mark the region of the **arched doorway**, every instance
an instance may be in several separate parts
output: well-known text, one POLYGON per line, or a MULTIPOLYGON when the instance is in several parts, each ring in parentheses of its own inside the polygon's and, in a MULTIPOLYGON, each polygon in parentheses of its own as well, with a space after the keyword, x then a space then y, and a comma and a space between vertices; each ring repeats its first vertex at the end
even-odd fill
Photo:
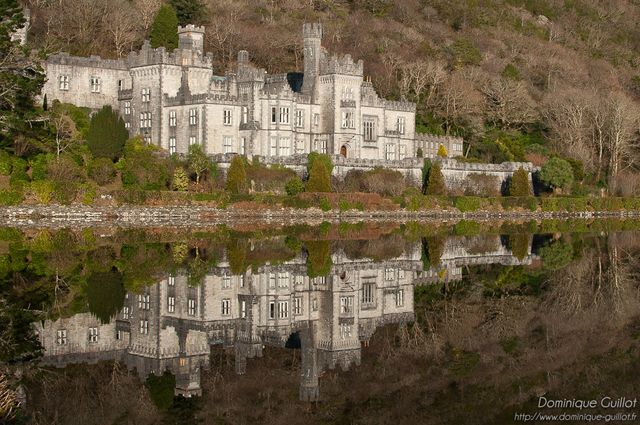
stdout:
POLYGON ((340 155, 341 155, 346 158, 347 156, 347 149, 346 145, 342 145, 341 149, 340 150, 340 155))

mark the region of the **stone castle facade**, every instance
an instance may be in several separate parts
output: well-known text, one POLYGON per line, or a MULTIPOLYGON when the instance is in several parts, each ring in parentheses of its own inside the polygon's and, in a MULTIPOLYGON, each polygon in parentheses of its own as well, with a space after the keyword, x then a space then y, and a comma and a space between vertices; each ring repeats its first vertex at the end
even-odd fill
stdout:
POLYGON ((170 153, 185 154, 191 144, 200 144, 208 155, 239 154, 272 158, 289 158, 315 152, 344 157, 389 162, 416 157, 418 147, 426 154, 435 156, 439 144, 443 144, 452 156, 462 155, 462 139, 433 137, 427 142, 415 134, 415 104, 404 101, 391 101, 379 98, 371 82, 364 78, 362 61, 354 61, 350 55, 339 56, 331 55, 322 47, 323 28, 321 24, 310 23, 303 26, 304 48, 304 73, 271 74, 252 65, 247 51, 239 51, 236 69, 221 76, 213 74, 213 56, 204 52, 204 28, 191 25, 179 28, 179 47, 170 53, 164 48, 153 49, 147 41, 139 51, 130 53, 126 59, 107 60, 96 57, 74 57, 64 54, 51 55, 45 64, 47 79, 43 92, 50 101, 57 99, 63 102, 96 109, 108 104, 119 111, 132 135, 141 135, 147 142, 156 144, 170 153))

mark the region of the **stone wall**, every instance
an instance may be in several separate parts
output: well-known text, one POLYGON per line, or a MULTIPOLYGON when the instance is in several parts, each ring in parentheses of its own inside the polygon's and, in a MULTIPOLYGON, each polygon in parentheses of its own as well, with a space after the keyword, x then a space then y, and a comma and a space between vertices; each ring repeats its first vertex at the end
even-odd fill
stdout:
POLYGON ((447 188, 451 191, 464 193, 465 189, 468 189, 474 174, 478 174, 488 176, 495 177, 495 190, 499 191, 503 191, 514 172, 521 168, 528 172, 530 182, 533 174, 538 168, 531 163, 527 162, 506 162, 499 164, 469 163, 462 162, 452 159, 445 158, 443 159, 436 159, 441 165, 443 174, 447 188))

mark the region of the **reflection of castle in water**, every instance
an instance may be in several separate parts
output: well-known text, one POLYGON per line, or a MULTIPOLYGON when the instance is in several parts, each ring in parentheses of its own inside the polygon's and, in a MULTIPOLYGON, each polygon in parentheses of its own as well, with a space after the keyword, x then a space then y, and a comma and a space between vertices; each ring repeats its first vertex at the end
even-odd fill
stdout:
POLYGON ((208 274, 200 286, 188 286, 186 275, 169 276, 138 294, 127 294, 124 307, 110 324, 102 324, 90 312, 35 325, 45 351, 43 364, 63 367, 71 363, 118 360, 135 369, 143 380, 151 373, 159 375, 169 369, 176 377, 176 395, 201 395, 200 370, 209 366, 210 346, 234 347, 236 373, 245 373, 248 358, 261 357, 264 346, 301 347, 302 360, 300 399, 310 401, 319 399, 319 376, 325 370, 339 366, 344 370, 360 363, 362 343, 366 344, 379 326, 413 321, 413 285, 442 279, 456 280, 461 278, 463 264, 529 264, 532 255, 518 261, 501 243, 499 237, 482 236, 483 253, 474 253, 474 238, 450 238, 445 245, 440 266, 423 272, 420 243, 412 244, 400 257, 378 262, 368 259, 349 260, 341 250, 333 254, 330 275, 308 278, 305 258, 301 255, 283 264, 261 266, 254 272, 248 271, 243 275, 232 275, 228 263, 222 262, 208 274))

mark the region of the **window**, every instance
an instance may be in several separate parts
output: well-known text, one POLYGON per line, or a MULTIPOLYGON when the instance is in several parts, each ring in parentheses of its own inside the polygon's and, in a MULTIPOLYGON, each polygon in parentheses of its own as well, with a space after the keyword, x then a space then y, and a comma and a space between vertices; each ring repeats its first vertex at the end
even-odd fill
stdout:
POLYGON ((125 122, 125 127, 126 129, 130 129, 131 127, 131 123, 129 122, 125 122))
POLYGON ((280 156, 289 156, 290 154, 290 139, 288 138, 280 138, 279 149, 280 147, 280 156))
POLYGON ((68 75, 60 75, 59 78, 59 89, 62 90, 66 91, 69 90, 70 83, 70 79, 68 75))
POLYGON ((66 345, 67 343, 67 331, 66 329, 62 329, 57 331, 57 337, 56 341, 57 345, 66 345))
POLYGON ((344 314, 348 314, 352 313, 353 307, 353 297, 349 296, 343 296, 341 297, 340 298, 340 312, 344 314))
POLYGON ((274 157, 277 156, 277 138, 275 137, 271 137, 270 140, 270 156, 274 157))
POLYGON ((91 92, 94 93, 100 93, 101 89, 101 82, 100 78, 93 76, 90 79, 91 92))
POLYGON ((130 317, 130 308, 128 306, 124 306, 123 309, 123 318, 124 320, 128 320, 130 317))
POLYGON ((342 100, 353 100, 354 98, 354 92, 352 87, 343 87, 342 96, 342 100))
POLYGON ((386 144, 385 147, 385 159, 388 160, 395 160, 396 158, 395 149, 395 145, 393 144, 386 144))
POLYGON ((225 289, 229 289, 231 286, 231 276, 227 275, 223 275, 222 278, 222 288, 225 289))
POLYGON ((278 304, 278 318, 280 319, 284 319, 288 318, 288 301, 279 301, 278 304))
POLYGON ((125 101, 124 104, 124 115, 131 115, 131 102, 129 101, 125 101))
POLYGON ((196 300, 194 299, 188 299, 188 315, 191 316, 195 316, 196 314, 196 300))
POLYGON ((151 98, 151 92, 150 88, 143 88, 141 91, 141 99, 143 103, 147 103, 150 102, 151 98))
POLYGON ((304 283, 303 276, 294 276, 293 283, 294 286, 298 285, 302 285, 304 283))
POLYGON ((152 116, 151 112, 141 112, 140 115, 140 127, 141 129, 146 128, 151 128, 152 124, 152 116))
POLYGON ((245 155, 246 153, 246 138, 244 137, 243 136, 240 140, 240 153, 241 155, 245 155))
POLYGON ((118 80, 118 89, 120 92, 123 88, 123 80, 118 80))
POLYGON ((354 113, 353 111, 343 111, 342 114, 342 128, 355 128, 355 124, 354 113))
POLYGON ((272 107, 271 110, 271 123, 274 124, 277 122, 277 109, 276 107, 272 107))
POLYGON ((148 320, 140 320, 140 333, 143 334, 148 334, 149 330, 149 324, 148 320))
POLYGON ((167 302, 168 312, 170 313, 174 313, 175 311, 175 297, 171 296, 169 296, 167 302))
POLYGON ((340 324, 340 331, 341 339, 345 340, 346 339, 351 338, 352 334, 352 326, 348 324, 342 323, 344 324, 340 324))
POLYGON ((190 136, 189 139, 189 145, 194 145, 198 143, 197 136, 190 136))
POLYGON ((405 277, 405 270, 398 270, 398 278, 400 279, 404 279, 405 277))
POLYGON ((295 297, 293 300, 293 312, 292 310, 293 315, 301 315, 302 313, 302 297, 295 297))
POLYGON ((176 127, 177 125, 177 115, 176 111, 170 111, 169 114, 169 126, 172 127, 176 127))
POLYGON ((221 314, 224 316, 226 316, 230 314, 231 299, 223 299, 222 302, 221 314))
POLYGON ((242 318, 246 318, 246 301, 244 300, 243 299, 240 303, 240 317, 242 318))
POLYGON ((319 140, 317 139, 313 141, 313 150, 319 153, 327 153, 327 141, 325 140, 319 140))
POLYGON ((239 278, 240 285, 239 285, 242 289, 245 285, 245 279, 244 275, 240 275, 239 278))
POLYGON ((364 135, 364 141, 375 141, 376 139, 375 126, 375 121, 372 119, 365 119, 363 123, 364 135))
POLYGON ((396 306, 398 307, 402 307, 404 304, 404 294, 402 289, 401 289, 396 292, 396 306))
POLYGON ((284 273, 278 273, 278 287, 281 288, 287 288, 289 285, 289 278, 287 273, 286 272, 284 273))
POLYGON ((143 295, 138 295, 138 307, 142 310, 149 310, 150 308, 150 296, 147 294, 143 295))
POLYGON ((169 276, 168 279, 168 286, 175 286, 175 276, 169 276))
POLYGON ((145 133, 143 137, 143 139, 145 143, 146 144, 150 144, 151 142, 151 136, 149 134, 145 133))
POLYGON ((373 304, 375 301, 375 283, 364 283, 363 285, 362 296, 362 303, 365 304, 373 304))
POLYGON ((289 107, 280 107, 280 111, 279 122, 282 124, 288 124, 289 122, 289 107))
POLYGON ((318 302, 316 297, 314 297, 312 301, 312 309, 313 311, 317 311, 318 309, 318 302))
POLYGON ((295 152, 297 154, 303 154, 305 150, 304 145, 304 140, 300 139, 298 139, 297 141, 296 139, 295 152))
POLYGON ((269 304, 269 317, 270 319, 274 319, 275 317, 275 303, 274 301, 270 301, 269 304))
POLYGON ((248 122, 248 107, 246 106, 242 106, 242 114, 241 123, 243 124, 247 124, 248 122))
POLYGON ((122 340, 123 338, 123 332, 119 330, 116 333, 116 340, 122 340))
POLYGON ((231 153, 233 152, 232 137, 230 136, 224 136, 223 139, 223 145, 224 153, 231 153))
POLYGON ((404 159, 406 156, 406 146, 404 145, 399 145, 399 159, 404 159))
POLYGON ((295 127, 303 127, 304 123, 304 111, 299 109, 295 111, 295 127))
POLYGON ((320 119, 320 115, 316 113, 313 118, 314 118, 314 125, 317 126, 319 125, 320 119))
POLYGON ((386 268, 384 273, 384 277, 385 281, 393 281, 395 277, 394 269, 388 268, 386 268))
POLYGON ((90 343, 97 343, 99 338, 98 333, 98 328, 96 327, 91 327, 89 328, 88 341, 90 343))
POLYGON ((223 124, 226 125, 231 125, 232 123, 232 111, 228 109, 225 109, 223 112, 223 124))
POLYGON ((169 140, 169 153, 171 154, 175 154, 177 150, 176 142, 176 138, 174 137, 170 137, 169 140))
POLYGON ((189 123, 192 127, 193 126, 197 125, 198 121, 198 118, 197 109, 189 109, 189 123))
POLYGON ((274 273, 269 273, 269 288, 275 288, 276 286, 276 274, 274 273))
POLYGON ((397 120, 397 130, 399 134, 404 134, 405 132, 405 117, 398 117, 397 120))

